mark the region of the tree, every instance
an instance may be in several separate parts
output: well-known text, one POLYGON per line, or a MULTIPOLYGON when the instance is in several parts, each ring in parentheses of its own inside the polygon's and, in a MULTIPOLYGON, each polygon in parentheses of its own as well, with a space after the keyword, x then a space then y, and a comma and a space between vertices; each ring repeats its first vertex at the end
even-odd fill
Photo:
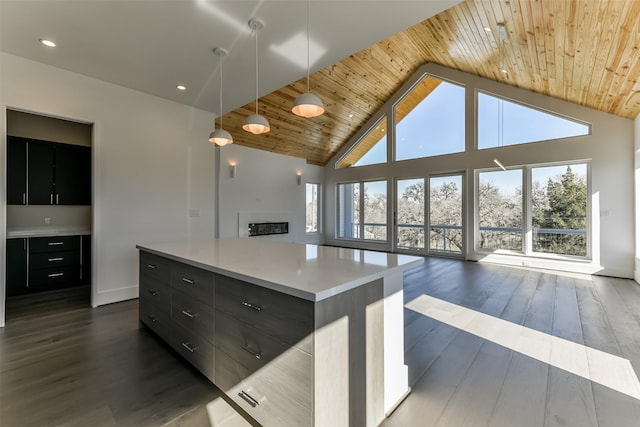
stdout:
POLYGON ((535 218, 538 223, 533 225, 543 229, 549 229, 538 232, 534 240, 534 250, 542 252, 586 256, 586 237, 584 233, 575 234, 559 232, 555 230, 586 230, 587 189, 586 180, 582 177, 575 175, 569 165, 566 172, 558 178, 549 178, 546 187, 547 206, 536 212, 535 218))

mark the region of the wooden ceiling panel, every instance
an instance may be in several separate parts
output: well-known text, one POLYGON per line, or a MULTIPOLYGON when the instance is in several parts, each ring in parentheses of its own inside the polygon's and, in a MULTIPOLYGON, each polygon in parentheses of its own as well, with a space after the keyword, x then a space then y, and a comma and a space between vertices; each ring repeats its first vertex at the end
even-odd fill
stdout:
POLYGON ((233 136, 237 144, 305 158, 310 164, 325 165, 335 154, 370 118, 417 68, 428 61, 623 117, 634 119, 640 111, 640 0, 468 0, 456 6, 325 68, 313 73, 310 78, 311 91, 323 100, 326 110, 324 115, 310 119, 299 118, 291 113, 291 106, 295 98, 307 89, 306 79, 302 79, 260 98, 260 113, 270 120, 271 133, 256 136, 240 130, 244 119, 255 112, 255 104, 251 103, 225 115, 224 126, 233 136), (504 23, 508 34, 506 42, 498 40, 497 23, 504 23), (498 71, 502 65, 509 71, 506 75, 498 71))

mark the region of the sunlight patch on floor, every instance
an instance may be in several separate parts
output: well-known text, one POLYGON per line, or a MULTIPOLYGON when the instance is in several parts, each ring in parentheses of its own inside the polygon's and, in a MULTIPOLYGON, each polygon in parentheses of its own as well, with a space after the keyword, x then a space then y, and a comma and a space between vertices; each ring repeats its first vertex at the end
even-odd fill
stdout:
POLYGON ((439 299, 425 295, 421 295, 405 305, 407 308, 522 354, 605 386, 634 398, 640 400, 640 382, 629 360, 507 321, 439 299))

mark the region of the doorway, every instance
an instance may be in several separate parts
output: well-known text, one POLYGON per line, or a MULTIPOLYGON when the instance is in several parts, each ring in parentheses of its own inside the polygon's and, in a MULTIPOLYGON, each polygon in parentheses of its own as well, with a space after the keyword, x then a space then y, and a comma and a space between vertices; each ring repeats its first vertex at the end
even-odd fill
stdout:
POLYGON ((79 306, 91 306, 92 260, 92 157, 93 125, 46 116, 29 112, 7 109, 6 171, 7 199, 6 209, 5 316, 7 322, 26 316, 41 316, 58 311, 67 311, 79 306))

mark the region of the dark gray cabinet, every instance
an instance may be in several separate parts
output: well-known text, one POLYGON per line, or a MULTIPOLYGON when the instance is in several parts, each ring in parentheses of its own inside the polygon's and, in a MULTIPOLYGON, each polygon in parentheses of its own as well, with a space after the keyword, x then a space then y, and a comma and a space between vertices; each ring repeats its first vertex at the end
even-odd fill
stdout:
POLYGON ((32 205, 51 205, 55 204, 55 200, 54 195, 55 191, 54 182, 54 145, 49 143, 41 142, 29 141, 27 145, 28 160, 27 163, 28 167, 27 172, 28 179, 27 184, 27 204, 32 205))
POLYGON ((27 238, 20 238, 16 239, 6 239, 6 293, 7 297, 23 294, 28 291, 27 284, 27 238))
POLYGON ((6 279, 7 297, 29 293, 45 291, 86 284, 90 284, 91 266, 90 235, 75 236, 16 238, 7 238, 6 255, 6 279))
POLYGON ((7 205, 22 205, 26 204, 27 186, 27 150, 26 143, 13 137, 7 137, 7 205))
POLYGON ((91 151, 90 147, 65 144, 55 144, 55 176, 54 180, 55 184, 56 204, 61 205, 91 205, 91 151))
POLYGON ((50 205, 91 205, 91 147, 41 141, 16 137, 9 137, 7 149, 7 204, 50 205))

